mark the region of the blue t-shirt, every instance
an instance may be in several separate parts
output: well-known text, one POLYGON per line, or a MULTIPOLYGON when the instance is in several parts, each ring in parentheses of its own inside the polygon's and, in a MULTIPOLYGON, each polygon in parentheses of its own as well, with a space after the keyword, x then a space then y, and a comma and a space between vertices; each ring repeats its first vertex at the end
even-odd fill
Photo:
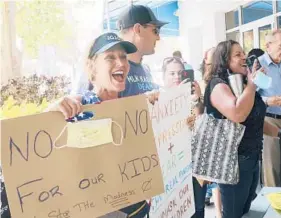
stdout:
POLYGON ((153 82, 153 79, 148 69, 141 64, 138 64, 131 61, 129 61, 130 66, 130 70, 127 77, 126 82, 126 87, 124 91, 119 94, 119 97, 127 97, 142 94, 159 88, 159 86, 153 82))

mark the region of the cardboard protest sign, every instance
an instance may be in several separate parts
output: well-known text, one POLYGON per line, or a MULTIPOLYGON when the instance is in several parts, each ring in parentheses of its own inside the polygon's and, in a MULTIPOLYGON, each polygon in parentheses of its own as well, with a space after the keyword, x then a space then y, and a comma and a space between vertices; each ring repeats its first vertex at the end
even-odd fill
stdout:
MULTIPOLYGON (((1 143, 3 171, 12 217, 21 218, 43 218, 47 217, 76 218, 91 218, 103 215, 156 195, 163 193, 163 181, 151 123, 145 95, 111 101, 107 101, 97 105, 87 106, 87 110, 91 109, 94 113, 94 119, 98 120, 110 118, 121 126, 124 138, 122 145, 118 146, 109 143, 93 147, 81 148, 66 147, 59 149, 54 148, 54 142, 65 127, 66 123, 61 113, 57 112, 51 112, 1 121, 1 143)), ((120 141, 120 129, 112 124, 112 134, 115 141, 120 141)), ((67 130, 60 138, 57 144, 62 145, 66 144, 67 130)))
POLYGON ((160 93, 159 100, 154 105, 149 107, 157 147, 164 180, 165 192, 161 195, 154 197, 152 200, 151 216, 154 218, 186 218, 191 217, 194 213, 194 198, 192 180, 191 157, 191 133, 186 123, 186 119, 191 113, 191 108, 190 104, 191 100, 191 94, 190 84, 186 84, 160 93))

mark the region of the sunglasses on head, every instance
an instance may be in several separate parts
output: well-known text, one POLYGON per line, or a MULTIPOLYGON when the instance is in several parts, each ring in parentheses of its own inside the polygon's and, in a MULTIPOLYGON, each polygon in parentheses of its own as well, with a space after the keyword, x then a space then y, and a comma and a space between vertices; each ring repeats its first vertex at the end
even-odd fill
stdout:
POLYGON ((165 65, 171 62, 175 61, 180 62, 183 66, 184 64, 181 58, 175 57, 168 57, 163 60, 163 65, 165 65))

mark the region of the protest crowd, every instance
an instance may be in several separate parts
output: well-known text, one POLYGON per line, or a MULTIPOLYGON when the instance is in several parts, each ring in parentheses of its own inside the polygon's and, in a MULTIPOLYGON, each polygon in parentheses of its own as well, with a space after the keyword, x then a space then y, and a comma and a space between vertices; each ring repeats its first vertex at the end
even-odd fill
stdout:
MULTIPOLYGON (((65 96, 47 108, 48 112, 61 112, 68 123, 75 123, 92 117, 93 113, 86 113, 82 116, 84 105, 97 104, 111 100, 144 94, 152 105, 157 104, 161 92, 182 87, 191 87, 191 111, 185 123, 192 135, 191 143, 193 174, 192 181, 195 213, 190 217, 195 218, 205 218, 205 206, 211 205, 210 198, 215 203, 216 218, 240 218, 249 212, 252 203, 257 196, 257 188, 259 184, 270 187, 281 187, 281 31, 277 30, 269 32, 266 37, 266 52, 256 48, 246 54, 238 42, 231 40, 223 41, 206 51, 201 65, 202 81, 196 81, 194 77, 194 69, 184 60, 180 51, 175 51, 171 56, 164 59, 162 65, 163 87, 154 82, 148 67, 142 64, 143 57, 154 54, 156 45, 160 38, 161 28, 170 21, 159 21, 149 7, 141 5, 131 5, 123 13, 119 15, 117 24, 119 35, 111 32, 105 33, 94 39, 88 51, 85 63, 85 70, 89 79, 88 89, 80 89, 78 93, 65 96)), ((125 213, 124 217, 137 218, 154 217, 150 212, 153 202, 150 198, 137 202, 115 212, 125 213)), ((9 202, 5 188, 5 171, 1 176, 1 218, 11 218, 9 202)), ((175 217, 167 213, 164 217, 175 217)), ((112 217, 122 217, 113 213, 112 217)), ((100 217, 110 217, 108 214, 100 217)))

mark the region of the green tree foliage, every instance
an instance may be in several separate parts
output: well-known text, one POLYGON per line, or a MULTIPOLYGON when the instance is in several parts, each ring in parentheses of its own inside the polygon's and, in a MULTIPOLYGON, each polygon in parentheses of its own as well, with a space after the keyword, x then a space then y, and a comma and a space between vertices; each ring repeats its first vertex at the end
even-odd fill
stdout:
POLYGON ((38 48, 43 45, 47 45, 58 46, 66 49, 70 45, 67 42, 66 38, 72 36, 73 32, 71 26, 66 23, 63 5, 63 2, 61 1, 31 0, 33 1, 17 1, 16 22, 16 31, 19 36, 23 39, 24 47, 25 51, 32 57, 36 57, 38 53, 38 48))

